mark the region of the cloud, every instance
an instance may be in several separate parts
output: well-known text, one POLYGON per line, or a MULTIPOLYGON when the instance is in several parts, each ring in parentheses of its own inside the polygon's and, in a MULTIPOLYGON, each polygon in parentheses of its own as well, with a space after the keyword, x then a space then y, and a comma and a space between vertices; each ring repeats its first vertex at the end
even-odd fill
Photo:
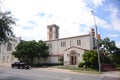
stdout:
POLYGON ((97 7, 102 6, 104 1, 106 0, 93 0, 93 2, 96 8, 97 7))
POLYGON ((11 10, 13 15, 18 19, 17 24, 18 26, 14 28, 15 34, 18 36, 22 36, 22 38, 27 40, 36 39, 41 39, 45 40, 46 39, 45 36, 47 37, 47 33, 46 26, 53 23, 58 24, 56 25, 60 26, 60 37, 64 37, 77 35, 81 34, 86 33, 86 29, 85 31, 81 25, 80 27, 80 24, 85 24, 86 26, 90 26, 93 24, 87 24, 91 22, 91 18, 90 10, 82 0, 75 0, 77 1, 71 0, 58 0, 60 1, 52 0, 36 0, 38 1, 30 0, 24 0, 26 1, 20 0, 7 0, 5 1, 6 9, 7 9, 11 10), (84 30, 84 31, 81 31, 81 29, 84 30), (14 6, 13 4, 14 2, 14 6))
POLYGON ((120 41, 118 41, 117 43, 116 41, 116 45, 119 49, 120 47, 120 41))
MULTIPOLYGON (((5 0, 5 6, 6 10, 11 10, 11 11, 15 18, 19 19, 16 21, 17 25, 17 26, 13 28, 16 35, 16 36, 21 37, 25 40, 41 40, 39 39, 46 40, 47 38, 47 25, 56 24, 59 26, 60 26, 60 38, 64 37, 73 36, 89 33, 90 29, 90 28, 94 26, 93 15, 91 14, 91 10, 92 10, 86 3, 87 0, 39 0, 33 1, 35 0, 5 0)), ((102 19, 97 16, 96 17, 97 22, 98 26, 99 26, 106 29, 110 29, 112 28, 111 25, 115 26, 116 25, 119 23, 119 19, 116 17, 112 17, 114 12, 111 11, 111 17, 112 24, 108 24, 107 21, 106 21, 102 19), (115 20, 117 20, 117 22, 112 22, 115 20)), ((95 7, 98 7, 102 5, 105 0, 94 0, 95 7)), ((91 0, 88 0, 89 4, 90 4, 91 0)), ((114 27, 114 29, 117 29, 117 27, 114 27)), ((117 12, 116 13, 117 15, 117 12)))
POLYGON ((101 6, 102 6, 105 1, 106 0, 83 0, 87 5, 93 9, 95 9, 101 6))
POLYGON ((119 37, 119 34, 112 34, 110 33, 106 36, 110 37, 115 38, 119 37))
POLYGON ((114 5, 109 5, 109 7, 108 12, 109 10, 111 14, 110 15, 111 23, 111 27, 115 30, 116 30, 120 31, 120 27, 119 22, 120 24, 120 18, 118 17, 119 13, 119 9, 113 6, 114 5))

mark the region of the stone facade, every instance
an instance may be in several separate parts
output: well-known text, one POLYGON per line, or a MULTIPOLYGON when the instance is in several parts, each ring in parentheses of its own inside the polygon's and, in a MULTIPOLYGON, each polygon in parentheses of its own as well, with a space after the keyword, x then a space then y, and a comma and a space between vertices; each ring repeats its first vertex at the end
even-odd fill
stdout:
POLYGON ((49 63, 58 63, 59 61, 59 57, 62 56, 63 56, 64 60, 64 65, 67 66, 73 66, 77 67, 79 63, 83 61, 82 56, 85 52, 87 50, 92 50, 94 49, 96 44, 95 33, 94 29, 91 29, 91 32, 89 34, 77 36, 65 38, 61 38, 61 39, 58 38, 59 34, 58 35, 59 31, 59 27, 57 25, 53 24, 54 25, 49 25, 48 28, 48 40, 44 42, 46 42, 46 43, 49 47, 49 52, 50 56, 47 61, 49 63), (56 36, 53 36, 54 35, 56 36))
POLYGON ((47 39, 50 40, 58 39, 59 37, 59 26, 58 26, 54 24, 50 25, 48 25, 47 28, 47 39))
POLYGON ((6 44, 1 44, 0 47, 0 65, 7 66, 8 66, 13 62, 17 60, 18 59, 14 58, 15 57, 11 55, 14 50, 15 52, 15 47, 20 43, 21 39, 20 37, 14 37, 13 39, 12 37, 10 41, 5 43, 6 44))
POLYGON ((59 56, 64 56, 64 65, 67 66, 71 65, 76 66, 81 62, 83 61, 82 58, 82 56, 86 50, 93 50, 94 46, 93 42, 94 44, 93 38, 95 38, 89 35, 91 34, 87 34, 85 35, 76 36, 72 37, 64 38, 60 39, 52 40, 45 41, 48 46, 49 46, 49 54, 52 56, 48 58, 48 62, 51 63, 58 63, 59 61, 59 56), (56 59, 52 60, 54 56, 54 58, 56 59), (76 57, 75 58, 75 59, 72 58, 76 57))

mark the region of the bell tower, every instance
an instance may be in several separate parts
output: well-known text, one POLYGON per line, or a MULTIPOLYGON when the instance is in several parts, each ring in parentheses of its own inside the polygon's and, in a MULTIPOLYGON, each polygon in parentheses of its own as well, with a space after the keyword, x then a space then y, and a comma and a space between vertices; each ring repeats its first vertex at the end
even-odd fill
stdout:
POLYGON ((59 38, 59 26, 55 25, 57 24, 51 24, 53 25, 48 25, 47 28, 47 40, 54 40, 59 38))

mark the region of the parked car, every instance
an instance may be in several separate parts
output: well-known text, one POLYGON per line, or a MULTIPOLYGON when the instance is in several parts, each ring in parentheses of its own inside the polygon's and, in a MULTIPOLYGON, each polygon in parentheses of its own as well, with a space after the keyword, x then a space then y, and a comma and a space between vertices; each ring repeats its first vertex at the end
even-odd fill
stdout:
POLYGON ((12 69, 13 68, 24 69, 29 69, 30 67, 30 65, 29 65, 24 62, 15 62, 11 64, 12 69))

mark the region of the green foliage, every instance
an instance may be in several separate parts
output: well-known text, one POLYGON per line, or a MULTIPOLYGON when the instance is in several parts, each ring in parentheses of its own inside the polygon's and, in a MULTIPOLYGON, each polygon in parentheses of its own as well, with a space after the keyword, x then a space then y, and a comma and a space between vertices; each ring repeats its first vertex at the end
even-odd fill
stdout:
POLYGON ((15 21, 11 15, 11 12, 4 12, 4 13, 0 11, 0 43, 5 42, 9 40, 9 36, 15 36, 13 34, 12 27, 9 27, 14 24, 15 24, 15 21))
POLYGON ((83 53, 83 60, 84 60, 87 67, 97 68, 98 66, 98 60, 97 55, 97 51, 86 51, 84 55, 83 53))
POLYGON ((22 60, 28 63, 29 63, 33 64, 34 58, 35 57, 40 57, 47 58, 49 55, 48 50, 48 46, 46 46, 46 44, 42 41, 37 42, 33 40, 34 41, 23 41, 19 44, 17 45, 16 50, 16 51, 11 54, 13 55, 19 59, 20 60, 22 60))
POLYGON ((115 47, 116 49, 115 41, 112 41, 108 38, 104 38, 103 40, 99 40, 98 43, 100 48, 103 44, 104 46, 100 51, 104 52, 105 53, 112 53, 110 54, 114 53, 115 47))
POLYGON ((111 61, 114 65, 120 64, 120 49, 118 48, 116 48, 114 54, 109 55, 109 57, 111 61))
POLYGON ((111 61, 108 56, 101 56, 100 59, 101 59, 101 63, 106 63, 111 64, 111 61))
POLYGON ((99 51, 106 54, 107 55, 102 56, 101 58, 101 62, 104 63, 110 63, 115 65, 120 64, 120 49, 116 47, 115 41, 112 41, 108 38, 104 38, 104 39, 99 41, 99 46, 101 47, 103 45, 105 46, 99 51))
POLYGON ((49 55, 48 49, 48 45, 47 47, 45 42, 44 44, 44 42, 40 40, 38 43, 38 53, 39 51, 38 56, 39 56, 45 59, 43 60, 45 61, 49 55))
POLYGON ((85 62, 80 62, 78 66, 79 67, 83 67, 85 64, 86 66, 85 62))

